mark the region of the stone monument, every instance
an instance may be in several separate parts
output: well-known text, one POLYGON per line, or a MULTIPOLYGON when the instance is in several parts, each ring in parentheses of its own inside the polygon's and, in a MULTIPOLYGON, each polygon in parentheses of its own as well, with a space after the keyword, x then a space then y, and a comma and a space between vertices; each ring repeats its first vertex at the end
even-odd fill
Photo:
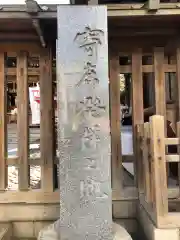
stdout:
POLYGON ((111 174, 111 159, 109 115, 109 83, 108 74, 107 9, 103 6, 59 6, 57 16, 58 28, 57 51, 57 85, 58 107, 58 137, 60 165, 59 173, 60 177, 60 219, 53 225, 46 229, 46 235, 41 234, 39 238, 43 239, 80 240, 94 240, 131 239, 125 230, 117 224, 112 224, 111 174), (53 228, 56 229, 53 236, 53 228))
POLYGON ((58 94, 59 123, 58 130, 60 158, 60 197, 61 201, 60 216, 60 235, 62 240, 98 240, 103 239, 112 240, 112 234, 111 188, 110 147, 109 107, 108 66, 107 22, 107 12, 105 7, 71 6, 58 7, 58 29, 57 52, 58 86, 57 90, 58 94))

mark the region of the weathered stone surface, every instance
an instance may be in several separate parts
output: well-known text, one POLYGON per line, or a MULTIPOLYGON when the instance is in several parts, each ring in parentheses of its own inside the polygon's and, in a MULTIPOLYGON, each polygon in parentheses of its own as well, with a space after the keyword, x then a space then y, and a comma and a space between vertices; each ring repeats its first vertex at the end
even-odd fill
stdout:
POLYGON ((57 85, 58 107, 58 136, 60 156, 60 194, 61 198, 60 219, 60 231, 62 240, 112 240, 112 207, 111 194, 110 141, 109 116, 109 95, 108 62, 107 27, 107 9, 103 6, 58 6, 58 23, 57 58, 57 85))
POLYGON ((120 225, 116 223, 113 223, 113 240, 132 240, 131 236, 130 235, 125 228, 120 225))
POLYGON ((60 220, 57 220, 56 222, 52 224, 47 227, 43 228, 39 233, 38 238, 38 240, 60 240, 60 236, 58 235, 59 229, 60 220))
MULTIPOLYGON (((61 240, 59 235, 58 234, 57 227, 58 229, 60 224, 59 220, 45 228, 40 231, 38 238, 38 240, 61 240)), ((131 236, 128 233, 122 226, 116 223, 113 223, 113 240, 132 240, 131 236)))

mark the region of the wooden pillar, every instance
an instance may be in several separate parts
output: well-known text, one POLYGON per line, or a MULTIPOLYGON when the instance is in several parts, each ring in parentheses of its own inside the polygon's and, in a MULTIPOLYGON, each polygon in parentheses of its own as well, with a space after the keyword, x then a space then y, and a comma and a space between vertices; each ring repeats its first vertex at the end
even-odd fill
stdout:
POLYGON ((138 166, 140 167, 141 171, 138 172, 137 181, 139 195, 140 194, 144 193, 144 188, 145 180, 144 182, 145 174, 143 166, 143 151, 144 143, 143 139, 144 133, 144 124, 140 124, 138 125, 137 125, 136 129, 137 129, 136 133, 137 137, 137 150, 136 154, 138 161, 138 166))
POLYGON ((54 170, 54 149, 53 142, 54 144, 53 127, 54 122, 53 120, 54 116, 53 115, 53 85, 52 81, 51 62, 50 55, 51 57, 50 51, 46 50, 41 51, 40 62, 40 110, 41 114, 40 127, 40 145, 41 153, 42 169, 41 167, 42 173, 42 179, 41 181, 43 190, 48 192, 49 191, 53 191, 54 187, 54 178, 53 174, 54 170))
POLYGON ((154 101, 155 96, 154 98, 154 75, 153 73, 149 73, 147 77, 148 86, 147 86, 148 102, 148 104, 149 102, 148 107, 154 106, 155 102, 154 101))
MULTIPOLYGON (((176 73, 177 89, 176 104, 177 108, 175 109, 177 109, 176 113, 177 127, 176 129, 177 137, 180 138, 180 44, 177 48, 176 53, 176 73)), ((179 185, 180 183, 180 163, 178 163, 178 175, 179 185)), ((178 154, 180 154, 180 146, 178 146, 178 154)))
POLYGON ((122 175, 122 164, 121 143, 120 122, 120 92, 119 61, 118 56, 111 56, 110 59, 109 74, 110 72, 110 115, 111 135, 111 152, 112 152, 111 156, 112 176, 112 188, 115 195, 118 195, 122 187, 123 176, 122 175))
POLYGON ((166 108, 165 89, 165 82, 164 63, 164 49, 162 48, 155 48, 154 51, 154 66, 155 84, 155 111, 157 115, 161 115, 165 117, 165 122, 166 120, 166 108))
POLYGON ((17 119, 17 124, 18 146, 18 155, 20 167, 19 168, 19 189, 22 190, 28 190, 29 186, 30 179, 29 178, 30 174, 29 173, 29 160, 28 162, 29 154, 29 98, 28 83, 27 62, 27 52, 22 52, 18 53, 17 60, 17 112, 18 110, 17 119))
MULTIPOLYGON (((177 135, 176 135, 179 140, 180 140, 180 120, 178 123, 177 121, 176 127, 176 131, 177 135)), ((178 161, 178 179, 179 189, 180 187, 180 164, 178 161)), ((180 145, 177 145, 177 153, 180 157, 180 145)))
POLYGON ((134 157, 135 180, 137 180, 137 174, 138 174, 137 170, 140 169, 141 171, 141 166, 139 166, 137 148, 137 144, 136 127, 139 123, 140 124, 144 123, 143 96, 143 88, 142 69, 142 54, 140 49, 135 49, 137 50, 132 53, 132 112, 133 134, 133 147, 134 153, 135 159, 134 157))
POLYGON ((165 146, 165 139, 164 124, 164 120, 163 116, 152 116, 150 119, 150 135, 152 163, 152 174, 154 193, 154 200, 153 204, 157 215, 157 221, 159 216, 165 216, 168 212, 168 197, 167 180, 166 167, 165 146))
POLYGON ((144 130, 143 147, 143 168, 140 168, 142 172, 142 170, 143 170, 145 174, 144 175, 145 194, 145 198, 147 203, 151 202, 150 201, 150 196, 151 194, 150 189, 151 191, 150 186, 151 186, 150 183, 151 178, 150 173, 149 155, 149 141, 148 141, 150 138, 150 130, 149 123, 145 123, 144 126, 144 130))
POLYGON ((0 118, 0 190, 5 190, 7 186, 7 169, 6 165, 7 147, 7 124, 6 119, 7 113, 6 109, 7 107, 6 102, 7 104, 7 98, 6 83, 4 65, 5 65, 4 58, 4 52, 1 52, 0 55, 0 115, 1 113, 0 118))
POLYGON ((176 57, 177 61, 176 66, 176 70, 177 86, 177 98, 176 96, 177 101, 176 106, 177 104, 177 121, 180 121, 180 46, 178 46, 176 52, 176 57))

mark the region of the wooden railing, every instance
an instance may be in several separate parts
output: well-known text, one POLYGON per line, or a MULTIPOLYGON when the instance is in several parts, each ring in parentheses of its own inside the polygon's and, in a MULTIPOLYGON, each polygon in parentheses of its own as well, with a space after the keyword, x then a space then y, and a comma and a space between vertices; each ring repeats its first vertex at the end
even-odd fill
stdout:
MULTIPOLYGON (((168 163, 176 162, 178 169, 180 160, 179 149, 179 138, 166 138, 165 131, 164 117, 156 115, 151 117, 149 122, 137 126, 137 134, 138 144, 137 148, 138 152, 138 183, 139 197, 140 203, 145 209, 148 213, 151 218, 156 224, 157 227, 175 227, 180 226, 180 207, 178 210, 178 202, 180 199, 180 193, 179 186, 175 185, 174 187, 168 187, 168 180, 167 176, 168 168, 168 163), (172 155, 168 154, 167 145, 177 145, 177 153, 172 155), (171 205, 175 208, 176 213, 172 212, 171 205)), ((180 130, 180 123, 177 123, 177 136, 179 136, 180 130)), ((177 178, 177 183, 179 182, 177 178)))
POLYGON ((156 10, 161 9, 176 8, 177 6, 178 0, 148 0, 145 2, 144 3, 140 0, 136 0, 129 2, 128 0, 128 2, 124 0, 116 1, 118 0, 99 0, 98 3, 101 4, 107 4, 110 6, 117 5, 115 6, 120 5, 122 9, 127 9, 132 7, 132 9, 147 8, 147 10, 154 11, 158 11, 156 10))
POLYGON ((18 111, 17 120, 17 132, 18 152, 17 157, 8 158, 8 148, 7 144, 8 140, 7 125, 7 104, 6 106, 7 98, 7 84, 6 77, 9 73, 5 66, 5 52, 0 52, 0 129, 0 192, 0 203, 2 203, 6 200, 10 202, 43 202, 43 197, 45 202, 52 201, 57 201, 59 198, 59 193, 54 191, 55 186, 54 181, 55 177, 55 165, 58 164, 56 158, 54 118, 53 89, 51 58, 51 54, 49 50, 42 50, 40 54, 40 62, 38 70, 40 85, 40 110, 41 114, 40 133, 40 158, 34 159, 30 159, 29 148, 29 100, 28 77, 31 72, 28 66, 28 55, 26 51, 17 52, 17 65, 15 73, 17 80, 17 107, 18 111), (30 165, 39 165, 41 168, 41 189, 38 191, 33 191, 30 187, 30 165), (18 191, 11 191, 7 190, 8 184, 8 166, 11 165, 18 167, 19 178, 18 183, 19 188, 18 191))

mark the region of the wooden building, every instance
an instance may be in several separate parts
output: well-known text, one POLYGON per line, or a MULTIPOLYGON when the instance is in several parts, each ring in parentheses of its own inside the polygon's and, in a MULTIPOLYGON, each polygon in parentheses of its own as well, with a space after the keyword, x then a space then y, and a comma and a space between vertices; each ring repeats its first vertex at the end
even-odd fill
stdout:
MULTIPOLYGON (((108 9, 109 66, 112 152, 112 169, 113 217, 126 226, 129 232, 137 232, 137 219, 146 223, 145 231, 149 239, 157 239, 161 237, 174 240, 179 239, 180 219, 180 212, 178 212, 179 188, 179 177, 175 185, 167 184, 168 162, 175 162, 175 168, 179 168, 179 146, 173 154, 169 155, 167 145, 179 145, 180 97, 180 34, 179 30, 180 18, 180 5, 179 1, 141 0, 133 1, 72 0, 71 4, 88 4, 93 5, 106 4, 108 9), (128 114, 132 117, 133 144, 133 155, 122 154, 121 134, 122 130, 120 111, 120 100, 133 112, 128 114), (134 179, 128 185, 124 173, 124 163, 133 163, 134 167, 133 174, 134 179), (175 136, 170 140, 167 129, 167 120, 170 121, 175 136)), ((12 235, 16 237, 35 237, 42 227, 56 220, 59 216, 59 192, 57 186, 56 166, 58 162, 56 156, 55 123, 53 97, 56 91, 56 65, 57 5, 38 5, 35 1, 27 0, 25 5, 0 5, 0 110, 1 116, 0 135, 0 219, 3 228, 7 229, 6 234, 12 235), (41 95, 41 116, 40 135, 41 157, 31 159, 29 155, 29 106, 28 87, 36 84, 40 81, 41 95), (18 148, 18 157, 7 157, 7 142, 8 112, 15 104, 16 93, 18 113, 17 124, 18 148), (37 165, 41 167, 41 188, 37 191, 30 188, 29 165, 37 165), (7 190, 8 183, 8 166, 17 166, 19 173, 19 190, 7 190)))

